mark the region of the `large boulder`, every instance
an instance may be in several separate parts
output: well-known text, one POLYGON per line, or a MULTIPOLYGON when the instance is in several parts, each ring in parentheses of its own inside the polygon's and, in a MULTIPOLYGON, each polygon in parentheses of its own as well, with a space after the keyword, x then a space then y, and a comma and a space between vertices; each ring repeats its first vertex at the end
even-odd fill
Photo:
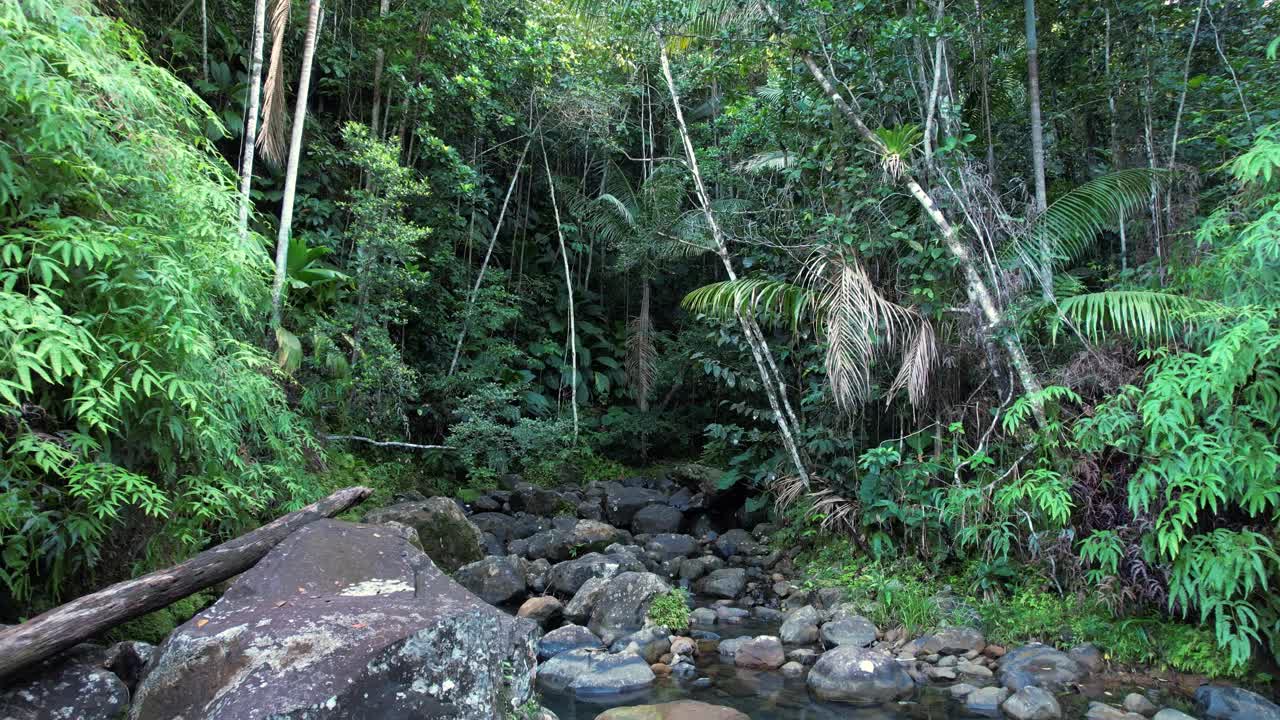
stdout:
POLYGON ((371 511, 364 516, 364 523, 380 524, 390 522, 399 522, 416 530, 423 549, 435 564, 446 572, 452 572, 465 565, 482 559, 485 555, 482 534, 479 528, 469 520, 455 501, 444 497, 434 497, 425 501, 403 503, 371 511))
POLYGON ((596 601, 587 627, 608 645, 623 636, 638 631, 644 627, 650 605, 655 597, 670 591, 670 587, 657 575, 645 572, 625 572, 607 581, 596 601))
POLYGON ((597 601, 605 589, 609 578, 595 577, 586 581, 572 597, 564 607, 563 614, 567 621, 580 624, 588 622, 595 607, 597 601))
POLYGON ((270 717, 316 720, 362 717, 473 720, 499 720, 531 698, 537 628, 531 621, 513 618, 487 605, 439 570, 427 555, 410 544, 408 530, 320 519, 294 532, 251 569, 239 576, 218 602, 175 630, 161 647, 137 691, 130 720, 235 720, 270 717))
POLYGON ((1196 690, 1195 697, 1200 710, 1206 720, 1280 720, 1280 706, 1258 694, 1238 687, 1213 685, 1203 685, 1196 690))
POLYGON ((1014 720, 1057 720, 1062 717, 1062 708, 1053 694, 1041 688, 1033 686, 1029 686, 1021 689, 1006 699, 1001 706, 1004 713, 1014 720))
POLYGON ((615 553, 609 554, 589 553, 577 558, 559 563, 553 566, 548 577, 548 583, 551 589, 566 596, 572 596, 589 580, 593 578, 609 579, 623 572, 644 570, 644 564, 629 553, 615 553))
POLYGON ((469 519, 483 533, 488 533, 494 536, 496 540, 505 545, 508 541, 515 539, 514 534, 515 520, 512 516, 498 512, 482 512, 471 515, 469 519))
POLYGON ((501 605, 523 597, 526 591, 526 576, 520 559, 513 555, 503 557, 494 556, 460 567, 453 577, 456 581, 486 602, 495 605, 501 605))
POLYGON ((750 720, 749 716, 735 709, 692 700, 682 700, 660 704, 614 708, 596 716, 595 720, 750 720))
POLYGON ((761 635, 742 643, 734 654, 734 661, 736 666, 751 669, 773 670, 782 666, 786 661, 785 653, 781 641, 775 636, 761 635))
POLYGON ((673 533, 678 532, 683 521, 683 512, 669 505, 652 504, 644 507, 635 514, 631 523, 631 528, 634 533, 641 534, 648 534, 673 533))
POLYGON ((539 642, 537 649, 538 659, 544 661, 565 652, 581 649, 590 649, 603 650, 604 646, 600 639, 583 626, 573 624, 569 624, 546 633, 539 642))
POLYGON ((590 552, 600 552, 615 543, 625 543, 630 541, 630 534, 604 522, 588 519, 584 519, 577 522, 573 531, 574 550, 580 555, 590 552))
POLYGON ((913 692, 915 684, 911 677, 894 658, 886 654, 849 645, 844 645, 824 653, 815 663, 808 676, 807 683, 812 693, 820 700, 857 704, 875 704, 897 700, 913 692))
POLYGON ((697 583, 697 590, 701 593, 713 597, 725 599, 735 599, 741 597, 746 587, 746 571, 741 568, 723 568, 712 572, 697 583))
POLYGON ((946 655, 964 655, 970 653, 980 653, 986 646, 985 637, 981 631, 971 627, 947 627, 934 634, 940 645, 939 653, 946 655))
POLYGON ((589 697, 622 694, 644 689, 652 685, 656 676, 642 657, 632 653, 610 653, 585 649, 577 649, 558 654, 537 668, 537 679, 539 686, 554 692, 570 692, 576 695, 589 697))
POLYGON ((1084 674, 1083 668, 1067 654, 1048 646, 1040 644, 1030 644, 1010 651, 1000 660, 999 679, 1004 686, 1015 692, 1025 687, 1037 686, 1053 692, 1064 690, 1075 684, 1084 674))
POLYGON ((106 652, 95 646, 84 645, 8 679, 0 693, 0 719, 9 720, 115 720, 129 706, 130 691, 121 679, 95 661, 106 652))
MULTIPOLYGON (((575 543, 573 534, 564 530, 554 528, 536 533, 525 540, 518 548, 522 550, 521 555, 531 560, 546 559, 551 562, 556 563, 571 559, 575 543)), ((511 549, 516 549, 517 545, 513 542, 511 549)))

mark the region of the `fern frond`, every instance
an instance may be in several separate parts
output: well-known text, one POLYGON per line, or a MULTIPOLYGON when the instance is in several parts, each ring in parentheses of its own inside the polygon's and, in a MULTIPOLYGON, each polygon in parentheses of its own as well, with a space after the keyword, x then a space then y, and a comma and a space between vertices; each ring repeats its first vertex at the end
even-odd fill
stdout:
POLYGON ((809 317, 816 309, 818 297, 811 289, 783 281, 759 278, 740 278, 740 279, 709 284, 688 293, 680 304, 687 310, 723 320, 734 320, 740 314, 752 315, 766 322, 797 328, 803 318, 809 317))
POLYGON ((785 169, 794 165, 798 158, 796 154, 781 150, 770 150, 756 154, 737 164, 735 168, 740 171, 754 174, 785 169))
MULTIPOLYGON (((1100 340, 1115 334, 1156 342, 1166 342, 1173 339, 1192 314, 1221 308, 1216 303, 1171 293, 1135 290, 1112 290, 1069 297, 1060 302, 1061 316, 1075 324, 1085 336, 1093 340, 1100 340)), ((1055 339, 1062 323, 1060 319, 1052 329, 1055 339)))

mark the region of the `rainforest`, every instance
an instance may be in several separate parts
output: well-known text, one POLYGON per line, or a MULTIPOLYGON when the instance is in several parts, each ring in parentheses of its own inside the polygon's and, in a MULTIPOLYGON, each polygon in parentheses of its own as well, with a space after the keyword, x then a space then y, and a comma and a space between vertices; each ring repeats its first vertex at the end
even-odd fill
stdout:
POLYGON ((0 716, 7 718, 409 718, 611 720, 1009 717, 1018 720, 1280 720, 1280 6, 1268 0, 1023 0, 347 0, 9 0, 0 4, 0 716))

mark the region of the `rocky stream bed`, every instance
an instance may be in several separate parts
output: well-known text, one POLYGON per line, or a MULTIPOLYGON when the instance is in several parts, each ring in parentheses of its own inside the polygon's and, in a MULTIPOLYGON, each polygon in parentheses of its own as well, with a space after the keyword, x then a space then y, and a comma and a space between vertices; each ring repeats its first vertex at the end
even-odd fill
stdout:
POLYGON ((1034 643, 1009 649, 988 643, 976 627, 944 627, 914 638, 894 628, 878 628, 837 589, 803 590, 790 552, 773 549, 764 541, 773 529, 758 523, 696 469, 677 470, 658 480, 594 483, 579 491, 554 491, 511 480, 466 505, 447 498, 401 497, 395 505, 367 512, 361 524, 324 519, 301 528, 228 586, 218 601, 181 626, 159 648, 133 641, 106 647, 84 644, 24 674, 0 691, 0 719, 189 720, 201 718, 378 719, 742 720, 1008 717, 1020 720, 1087 718, 1091 720, 1280 720, 1280 706, 1242 688, 1208 683, 1189 692, 1117 678, 1097 649, 1087 645, 1064 650, 1034 643), (674 588, 687 588, 694 605, 688 628, 657 627, 650 618, 651 605, 674 588))

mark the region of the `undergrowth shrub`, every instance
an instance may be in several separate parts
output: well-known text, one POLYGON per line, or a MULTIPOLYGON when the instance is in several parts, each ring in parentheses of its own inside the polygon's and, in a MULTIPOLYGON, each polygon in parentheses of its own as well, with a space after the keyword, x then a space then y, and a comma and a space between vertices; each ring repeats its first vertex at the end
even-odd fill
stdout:
POLYGON ((687 591, 681 588, 676 588, 654 598, 651 603, 648 612, 648 618, 657 625, 673 631, 681 630, 687 628, 689 624, 690 609, 689 607, 690 599, 687 591))

